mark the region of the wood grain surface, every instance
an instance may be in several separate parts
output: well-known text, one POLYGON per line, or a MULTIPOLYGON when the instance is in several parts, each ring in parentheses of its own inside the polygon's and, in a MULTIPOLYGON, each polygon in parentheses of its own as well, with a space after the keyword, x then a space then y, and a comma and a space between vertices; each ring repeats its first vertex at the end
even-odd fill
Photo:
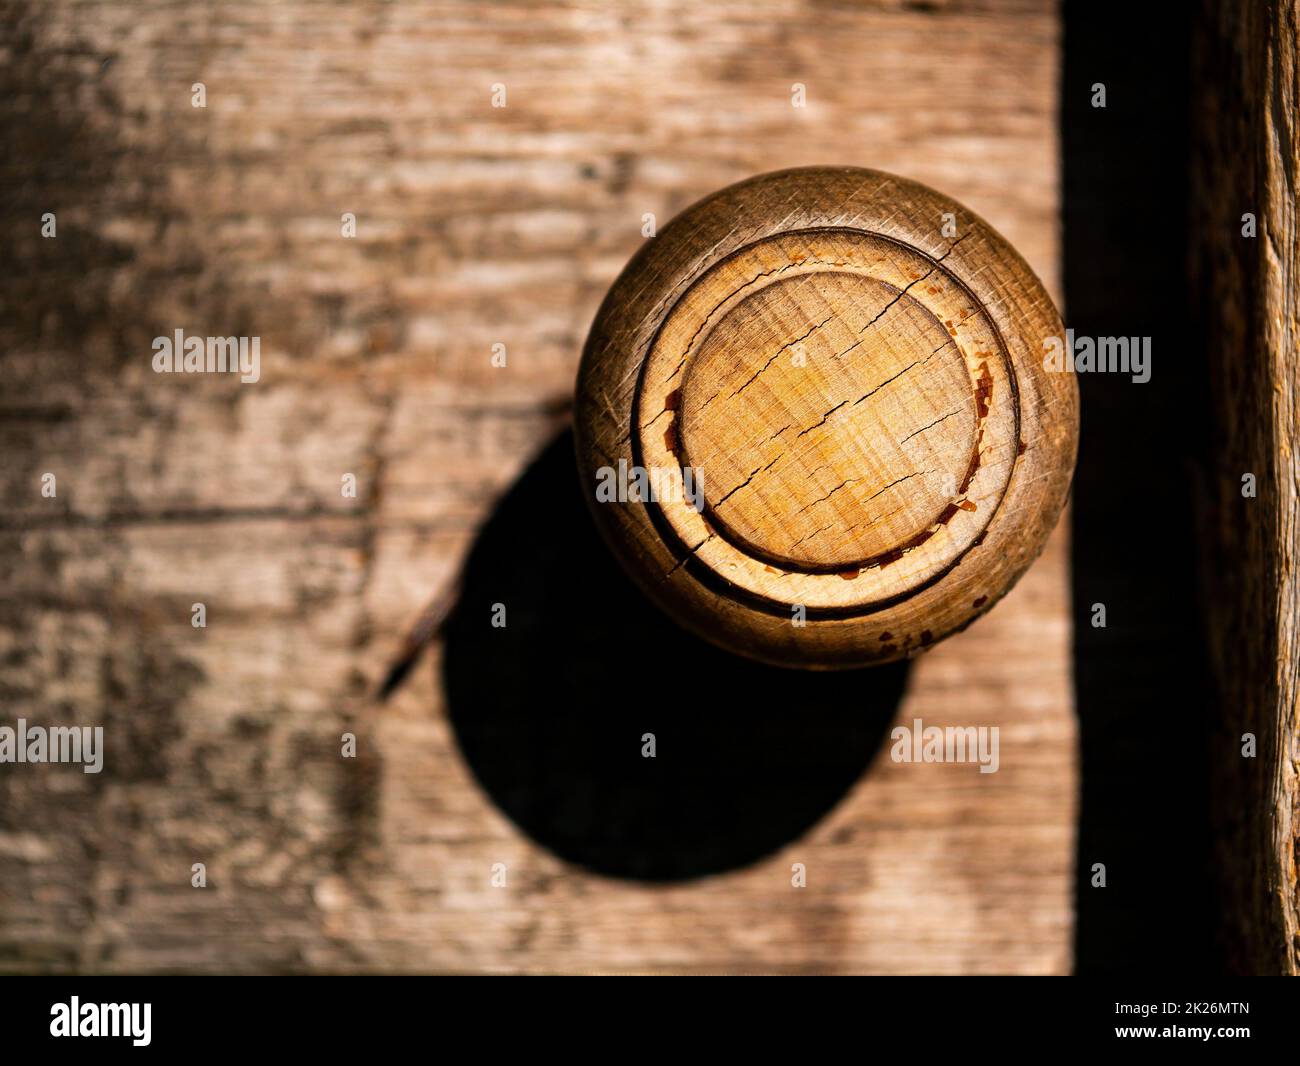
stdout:
POLYGON ((1297 208, 1300 135, 1295 122, 1300 102, 1300 5, 1281 0, 1253 5, 1206 2, 1198 28, 1195 70, 1215 74, 1199 81, 1193 200, 1195 282, 1214 384, 1216 463, 1209 486, 1214 518, 1209 525, 1210 635, 1220 693, 1211 762, 1217 791, 1214 811, 1226 954, 1238 972, 1300 974, 1300 646, 1300 475, 1295 448, 1300 438, 1300 215, 1297 208), (1245 758, 1248 734, 1254 740, 1253 755, 1245 758))
MULTIPOLYGON (((386 705, 372 695, 425 603, 446 592, 497 499, 561 427, 583 340, 605 290, 637 247, 647 212, 662 221, 706 193, 756 173, 809 163, 867 166, 907 175, 949 193, 997 226, 1057 297, 1057 8, 1044 0, 901 3, 415 3, 9 3, 0 22, 0 222, 9 241, 0 319, 0 634, 5 720, 104 726, 106 768, 0 766, 0 969, 18 972, 260 972, 277 971, 1061 973, 1069 968, 1076 775, 1068 652, 1071 626, 1062 531, 995 613, 915 662, 898 721, 1000 727, 1001 769, 876 761, 825 818, 760 861, 703 879, 657 886, 594 875, 560 860, 517 827, 467 767, 448 717, 442 644, 386 705), (174 332, 261 337, 261 379, 152 373, 152 341, 174 332), (343 732, 357 734, 357 758, 339 757, 343 732), (208 888, 191 888, 193 863, 206 863, 208 888), (57 498, 41 496, 42 474, 57 475, 57 498), (57 215, 57 238, 40 236, 44 213, 57 215), (806 864, 807 888, 791 887, 793 863, 806 864), (207 628, 190 626, 194 603, 206 604, 207 628), (792 108, 792 84, 806 86, 807 107, 792 108), (506 888, 491 885, 494 863, 508 868, 506 888)), ((584 647, 552 666, 582 680, 584 647)), ((536 715, 547 714, 547 676, 535 677, 536 715)), ((489 626, 491 602, 464 607, 489 626)))

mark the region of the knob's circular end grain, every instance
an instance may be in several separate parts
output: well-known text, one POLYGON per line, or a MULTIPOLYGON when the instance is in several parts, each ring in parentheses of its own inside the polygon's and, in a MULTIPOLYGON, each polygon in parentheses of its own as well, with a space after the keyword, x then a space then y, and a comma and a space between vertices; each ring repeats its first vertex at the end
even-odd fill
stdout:
POLYGON ((850 667, 901 658, 963 628, 1000 598, 1040 552, 1064 504, 1077 449, 1078 397, 1074 375, 1044 369, 1045 340, 1064 337, 1060 318, 1038 279, 1004 239, 963 206, 919 184, 879 172, 847 168, 807 168, 764 175, 723 190, 688 209, 653 238, 616 280, 592 327, 579 373, 575 427, 580 475, 599 524, 633 578, 671 615, 712 642, 760 660, 804 667, 850 667))

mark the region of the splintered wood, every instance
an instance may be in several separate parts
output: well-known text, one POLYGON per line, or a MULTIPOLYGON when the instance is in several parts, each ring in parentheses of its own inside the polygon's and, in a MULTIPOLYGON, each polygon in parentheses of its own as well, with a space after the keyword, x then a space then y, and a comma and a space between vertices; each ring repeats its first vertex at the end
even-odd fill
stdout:
MULTIPOLYGON (((89 4, 5 3, 0 89, 0 172, 9 268, 1 273, 0 649, 8 724, 104 726, 103 772, 72 766, 0 767, 0 970, 60 972, 474 971, 1056 973, 1069 970, 1076 773, 1069 668, 1070 628, 1063 529, 995 612, 915 661, 897 721, 1000 728, 1000 769, 892 762, 887 746, 825 817, 757 862, 698 880, 652 886, 567 865, 520 828, 470 770, 451 724, 441 643, 386 705, 372 695, 425 603, 447 590, 500 496, 559 430, 585 335, 611 282, 657 224, 707 193, 766 170, 829 163, 880 168, 938 187, 990 221, 1025 257, 1058 302, 1057 6, 1044 0, 977 0, 959 5, 763 3, 355 3, 89 4), (260 337, 260 376, 153 372, 153 342, 180 329, 189 337, 260 337), (40 236, 44 214, 56 215, 57 237, 40 236), (56 475, 57 496, 41 496, 43 474, 56 475)), ((626 682, 690 702, 682 666, 626 650, 626 682)), ((775 549, 797 554, 819 515, 817 481, 799 487, 809 522, 783 530, 775 549)), ((941 453, 972 416, 962 413, 907 442, 941 453)), ((581 679, 588 667, 577 645, 551 669, 581 679)), ((548 676, 538 674, 529 718, 546 721, 548 676)), ((600 819, 562 779, 550 787, 585 818, 600 819)), ((740 729, 726 762, 742 763, 758 739, 740 729)), ((464 609, 490 627, 493 594, 464 609)), ((510 543, 527 560, 533 535, 523 527, 510 543)), ((671 768, 672 745, 660 738, 657 766, 671 768)), ((650 723, 627 726, 633 753, 650 723)), ((737 527, 754 520, 735 496, 737 527)))

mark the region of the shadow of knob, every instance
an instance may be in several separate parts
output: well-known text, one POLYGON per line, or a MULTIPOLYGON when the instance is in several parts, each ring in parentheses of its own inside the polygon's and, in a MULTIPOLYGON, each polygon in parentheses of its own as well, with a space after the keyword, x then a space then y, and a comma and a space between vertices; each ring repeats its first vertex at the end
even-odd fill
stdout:
POLYGON ((879 753, 905 691, 907 662, 869 671, 804 673, 757 663, 718 649, 675 625, 630 583, 600 543, 573 479, 573 438, 567 431, 551 444, 508 492, 480 532, 468 558, 459 600, 447 620, 442 668, 450 723, 466 763, 485 792, 526 834, 564 860, 608 876, 651 881, 680 881, 743 867, 773 853, 816 826, 860 780, 879 753))

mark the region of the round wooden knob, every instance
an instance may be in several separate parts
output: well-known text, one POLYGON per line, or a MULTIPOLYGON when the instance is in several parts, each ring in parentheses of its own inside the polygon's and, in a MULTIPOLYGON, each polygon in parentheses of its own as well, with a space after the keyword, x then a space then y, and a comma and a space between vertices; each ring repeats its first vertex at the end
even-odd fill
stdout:
POLYGON ((578 376, 575 432, 580 472, 597 521, 633 578, 668 613, 705 638, 755 659, 802 667, 851 667, 903 658, 964 627, 1003 596, 1042 549, 1065 501, 1077 448, 1078 394, 1073 373, 1049 371, 1050 338, 1065 338, 1059 315, 1029 266, 985 221, 936 191, 890 174, 851 168, 807 168, 762 175, 723 190, 687 209, 648 243, 615 281, 592 326, 578 376))

